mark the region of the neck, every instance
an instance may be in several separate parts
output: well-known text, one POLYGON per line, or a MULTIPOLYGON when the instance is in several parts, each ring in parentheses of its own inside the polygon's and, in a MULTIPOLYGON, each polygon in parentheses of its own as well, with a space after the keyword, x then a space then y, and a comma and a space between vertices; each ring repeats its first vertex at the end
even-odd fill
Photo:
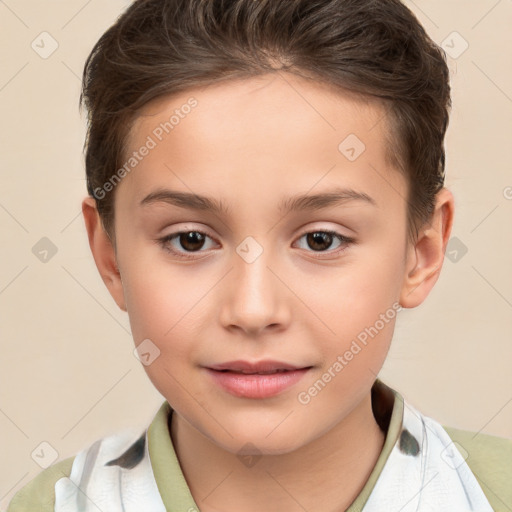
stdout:
POLYGON ((174 412, 171 418, 170 432, 179 461, 192 495, 202 512, 233 512, 241 510, 252 512, 264 510, 270 512, 286 510, 291 512, 309 510, 322 510, 326 512, 344 512, 359 494, 371 473, 381 452, 385 437, 376 422, 372 412, 371 397, 369 392, 359 405, 341 422, 317 439, 293 452, 277 455, 265 455, 253 466, 245 467, 236 455, 221 448, 203 435, 174 412))

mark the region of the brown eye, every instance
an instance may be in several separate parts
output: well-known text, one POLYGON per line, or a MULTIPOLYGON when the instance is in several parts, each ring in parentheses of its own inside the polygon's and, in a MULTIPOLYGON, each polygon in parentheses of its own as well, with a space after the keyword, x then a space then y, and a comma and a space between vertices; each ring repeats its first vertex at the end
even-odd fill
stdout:
POLYGON ((202 248, 204 244, 205 239, 205 235, 199 232, 195 231, 191 231, 178 234, 178 238, 180 246, 188 251, 196 251, 202 248))
POLYGON ((321 251, 329 248, 332 243, 333 239, 333 234, 326 232, 322 232, 312 232, 307 234, 307 242, 309 247, 316 251, 321 251))
POLYGON ((305 249, 309 252, 314 252, 322 254, 325 253, 325 257, 335 256, 348 248, 350 244, 354 243, 355 239, 347 237, 334 231, 326 230, 316 230, 318 231, 305 232, 299 239, 299 241, 304 239, 306 244, 302 244, 301 248, 305 249), (335 241, 339 242, 334 248, 330 249, 335 241))
MULTIPOLYGON (((188 258, 197 258, 194 253, 200 254, 207 251, 203 250, 208 240, 213 240, 206 233, 196 230, 190 230, 186 231, 182 231, 170 234, 158 240, 160 244, 165 250, 179 258, 187 259, 188 258)), ((211 247, 206 247, 207 249, 211 247)))

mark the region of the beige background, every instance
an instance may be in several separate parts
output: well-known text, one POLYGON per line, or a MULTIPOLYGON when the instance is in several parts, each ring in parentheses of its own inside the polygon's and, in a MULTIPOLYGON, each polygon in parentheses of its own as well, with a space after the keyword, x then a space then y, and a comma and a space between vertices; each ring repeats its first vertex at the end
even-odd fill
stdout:
MULTIPOLYGON (((79 204, 86 192, 82 154, 85 125, 77 110, 83 64, 94 43, 129 2, 90 0, 0 0, 0 28, 3 39, 0 68, 1 148, 0 193, 0 319, 2 351, 0 361, 0 509, 4 509, 14 493, 42 470, 30 454, 41 452, 41 442, 49 443, 61 459, 75 454, 95 440, 122 428, 144 429, 164 399, 153 387, 134 354, 127 316, 117 309, 98 275, 88 247, 79 204), (59 43, 58 49, 45 60, 30 46, 44 30, 59 43), (31 250, 42 237, 48 237, 58 250, 45 264, 31 250)), ((454 106, 447 138, 447 186, 453 191, 457 208, 453 234, 468 250, 454 262, 446 258, 441 278, 423 306, 400 314, 391 351, 380 377, 401 392, 412 405, 445 425, 512 438, 512 175, 510 165, 512 94, 511 65, 512 31, 512 2, 508 0, 418 0, 406 2, 439 45, 446 39, 455 58, 449 56, 454 106), (465 40, 470 46, 458 57, 465 40)), ((46 458, 53 450, 43 444, 46 458)))

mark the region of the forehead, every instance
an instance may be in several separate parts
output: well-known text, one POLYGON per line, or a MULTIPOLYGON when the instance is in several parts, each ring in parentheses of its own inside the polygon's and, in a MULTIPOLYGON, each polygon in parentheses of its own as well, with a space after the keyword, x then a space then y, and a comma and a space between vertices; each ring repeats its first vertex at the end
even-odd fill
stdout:
POLYGON ((274 187, 293 189, 298 193, 315 187, 315 181, 323 187, 343 185, 354 188, 363 184, 384 201, 387 192, 383 186, 386 180, 396 190, 401 187, 401 176, 388 165, 388 122, 383 105, 378 101, 286 73, 274 73, 243 80, 233 80, 190 89, 177 95, 161 97, 145 105, 132 125, 126 147, 126 158, 152 140, 152 147, 129 175, 130 189, 139 200, 152 191, 159 181, 161 185, 220 197, 232 195, 232 187, 240 198, 254 197, 258 190, 267 193, 274 187))
POLYGON ((233 113, 238 114, 239 119, 245 123, 250 114, 257 114, 250 120, 260 126, 267 120, 274 125, 275 115, 281 112, 287 115, 290 124, 297 120, 315 119, 312 128, 322 125, 325 130, 338 131, 341 127, 337 121, 339 114, 343 113, 347 116, 358 114, 351 119, 363 130, 381 124, 381 129, 388 130, 384 104, 381 100, 324 83, 284 72, 276 72, 249 78, 225 80, 171 95, 165 95, 152 100, 140 109, 132 125, 128 139, 128 145, 136 141, 137 133, 146 132, 154 126, 160 114, 169 119, 166 115, 184 108, 192 97, 196 99, 200 109, 193 107, 197 124, 211 127, 209 116, 216 115, 215 126, 219 128, 226 124, 224 120, 233 123, 233 113), (294 112, 294 117, 290 119, 290 110, 294 112))

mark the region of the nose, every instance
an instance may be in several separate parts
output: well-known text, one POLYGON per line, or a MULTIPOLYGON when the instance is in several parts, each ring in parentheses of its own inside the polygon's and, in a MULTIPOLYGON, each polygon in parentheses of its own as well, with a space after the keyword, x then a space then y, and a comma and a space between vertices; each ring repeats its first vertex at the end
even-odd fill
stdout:
POLYGON ((234 331, 239 330, 252 337, 261 335, 268 331, 276 332, 286 328, 290 320, 289 299, 292 294, 288 288, 285 280, 276 271, 267 251, 263 251, 254 261, 250 262, 235 253, 233 259, 233 268, 226 277, 227 283, 223 293, 220 313, 222 326, 227 329, 234 331))

